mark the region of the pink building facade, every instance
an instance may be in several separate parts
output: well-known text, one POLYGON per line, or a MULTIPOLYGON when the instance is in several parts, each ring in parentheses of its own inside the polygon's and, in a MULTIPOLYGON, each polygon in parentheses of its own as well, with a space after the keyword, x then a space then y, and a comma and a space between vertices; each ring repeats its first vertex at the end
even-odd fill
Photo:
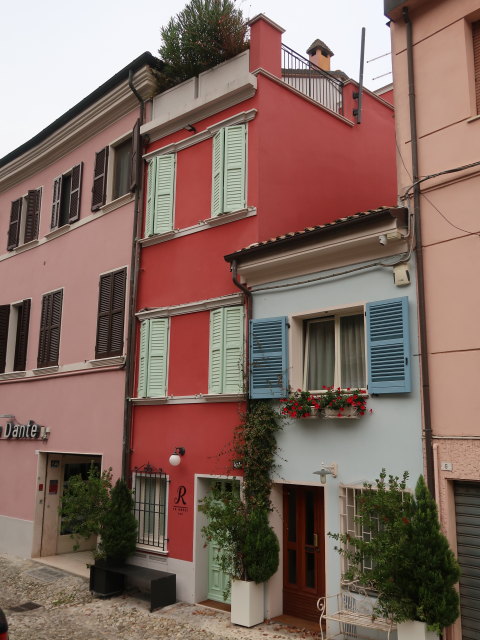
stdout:
POLYGON ((391 20, 392 48, 398 153, 397 161, 398 189, 400 200, 408 204, 420 224, 420 259, 423 263, 425 302, 425 330, 423 378, 425 455, 427 472, 434 484, 443 528, 458 556, 462 572, 460 582, 461 618, 447 633, 448 639, 475 638, 480 636, 480 432, 478 417, 480 400, 478 392, 480 357, 477 319, 480 309, 478 282, 480 275, 477 205, 480 189, 480 168, 478 152, 480 145, 480 3, 476 0, 411 0, 402 2, 385 0, 385 13, 391 20), (416 105, 411 110, 413 93, 416 105))
MULTIPOLYGON (((63 527, 58 513, 59 499, 70 474, 86 473, 92 462, 103 470, 111 466, 115 477, 121 475, 128 321, 127 316, 131 285, 132 242, 137 202, 135 147, 139 138, 133 135, 142 111, 139 99, 148 100, 156 87, 149 67, 156 61, 146 52, 25 144, 0 160, 0 277, 0 485, 0 551, 25 556, 48 556, 72 550, 73 541, 63 527), (134 96, 128 80, 139 95, 134 96)), ((85 542, 84 548, 91 548, 95 540, 85 542)))

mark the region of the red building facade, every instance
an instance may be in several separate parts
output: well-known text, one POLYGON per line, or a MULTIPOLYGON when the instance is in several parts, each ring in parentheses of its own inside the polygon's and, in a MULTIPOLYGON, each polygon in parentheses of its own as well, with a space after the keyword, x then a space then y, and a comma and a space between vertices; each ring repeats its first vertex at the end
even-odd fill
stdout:
MULTIPOLYGON (((281 28, 261 14, 251 21, 250 50, 154 98, 152 120, 141 129, 150 138, 146 149, 145 214, 137 298, 137 372, 132 393, 132 419, 130 439, 130 465, 136 489, 137 513, 142 541, 137 553, 137 562, 177 573, 177 599, 193 602, 221 598, 223 578, 217 571, 200 532, 204 521, 197 504, 215 481, 224 481, 232 466, 229 446, 245 400, 246 361, 245 346, 247 312, 242 294, 222 256, 254 243, 300 228, 319 224, 396 201, 393 107, 365 90, 362 124, 356 125, 353 81, 339 82, 325 73, 317 81, 335 92, 334 102, 312 98, 303 91, 299 83, 287 82, 286 63, 282 63, 281 28), (180 453, 178 467, 168 461, 173 451, 180 453)), ((267 605, 267 616, 283 613, 267 605)))

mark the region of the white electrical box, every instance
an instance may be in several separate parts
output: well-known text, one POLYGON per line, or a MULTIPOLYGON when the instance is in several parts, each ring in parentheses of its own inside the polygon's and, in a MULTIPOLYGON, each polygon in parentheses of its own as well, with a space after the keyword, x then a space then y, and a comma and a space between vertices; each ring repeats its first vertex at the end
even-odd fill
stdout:
POLYGON ((393 271, 394 283, 397 286, 405 286, 410 284, 410 276, 409 272, 408 263, 401 263, 393 267, 393 271))

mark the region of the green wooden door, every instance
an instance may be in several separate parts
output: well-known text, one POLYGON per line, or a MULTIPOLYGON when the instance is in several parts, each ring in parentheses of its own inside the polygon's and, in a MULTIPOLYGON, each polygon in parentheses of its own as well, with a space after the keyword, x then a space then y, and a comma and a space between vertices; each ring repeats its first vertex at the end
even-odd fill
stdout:
MULTIPOLYGON (((230 580, 229 576, 222 572, 219 563, 219 558, 221 550, 215 541, 211 541, 208 546, 208 599, 229 604, 230 604, 230 596, 225 600, 224 592, 230 580)), ((225 492, 239 492, 239 482, 232 480, 216 480, 212 483, 212 487, 215 486, 225 492)))

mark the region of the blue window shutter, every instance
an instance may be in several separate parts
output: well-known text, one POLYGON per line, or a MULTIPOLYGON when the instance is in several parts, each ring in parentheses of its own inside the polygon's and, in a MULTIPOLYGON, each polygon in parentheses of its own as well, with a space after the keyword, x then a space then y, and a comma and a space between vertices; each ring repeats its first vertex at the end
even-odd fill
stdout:
POLYGON ((275 317, 277 318, 255 319, 250 321, 250 395, 251 399, 280 398, 287 394, 288 382, 288 348, 287 317, 275 317))
POLYGON ((411 360, 409 344, 408 297, 392 299, 368 303, 366 307, 367 321, 368 376, 368 391, 375 394, 402 393, 411 392, 411 360))

